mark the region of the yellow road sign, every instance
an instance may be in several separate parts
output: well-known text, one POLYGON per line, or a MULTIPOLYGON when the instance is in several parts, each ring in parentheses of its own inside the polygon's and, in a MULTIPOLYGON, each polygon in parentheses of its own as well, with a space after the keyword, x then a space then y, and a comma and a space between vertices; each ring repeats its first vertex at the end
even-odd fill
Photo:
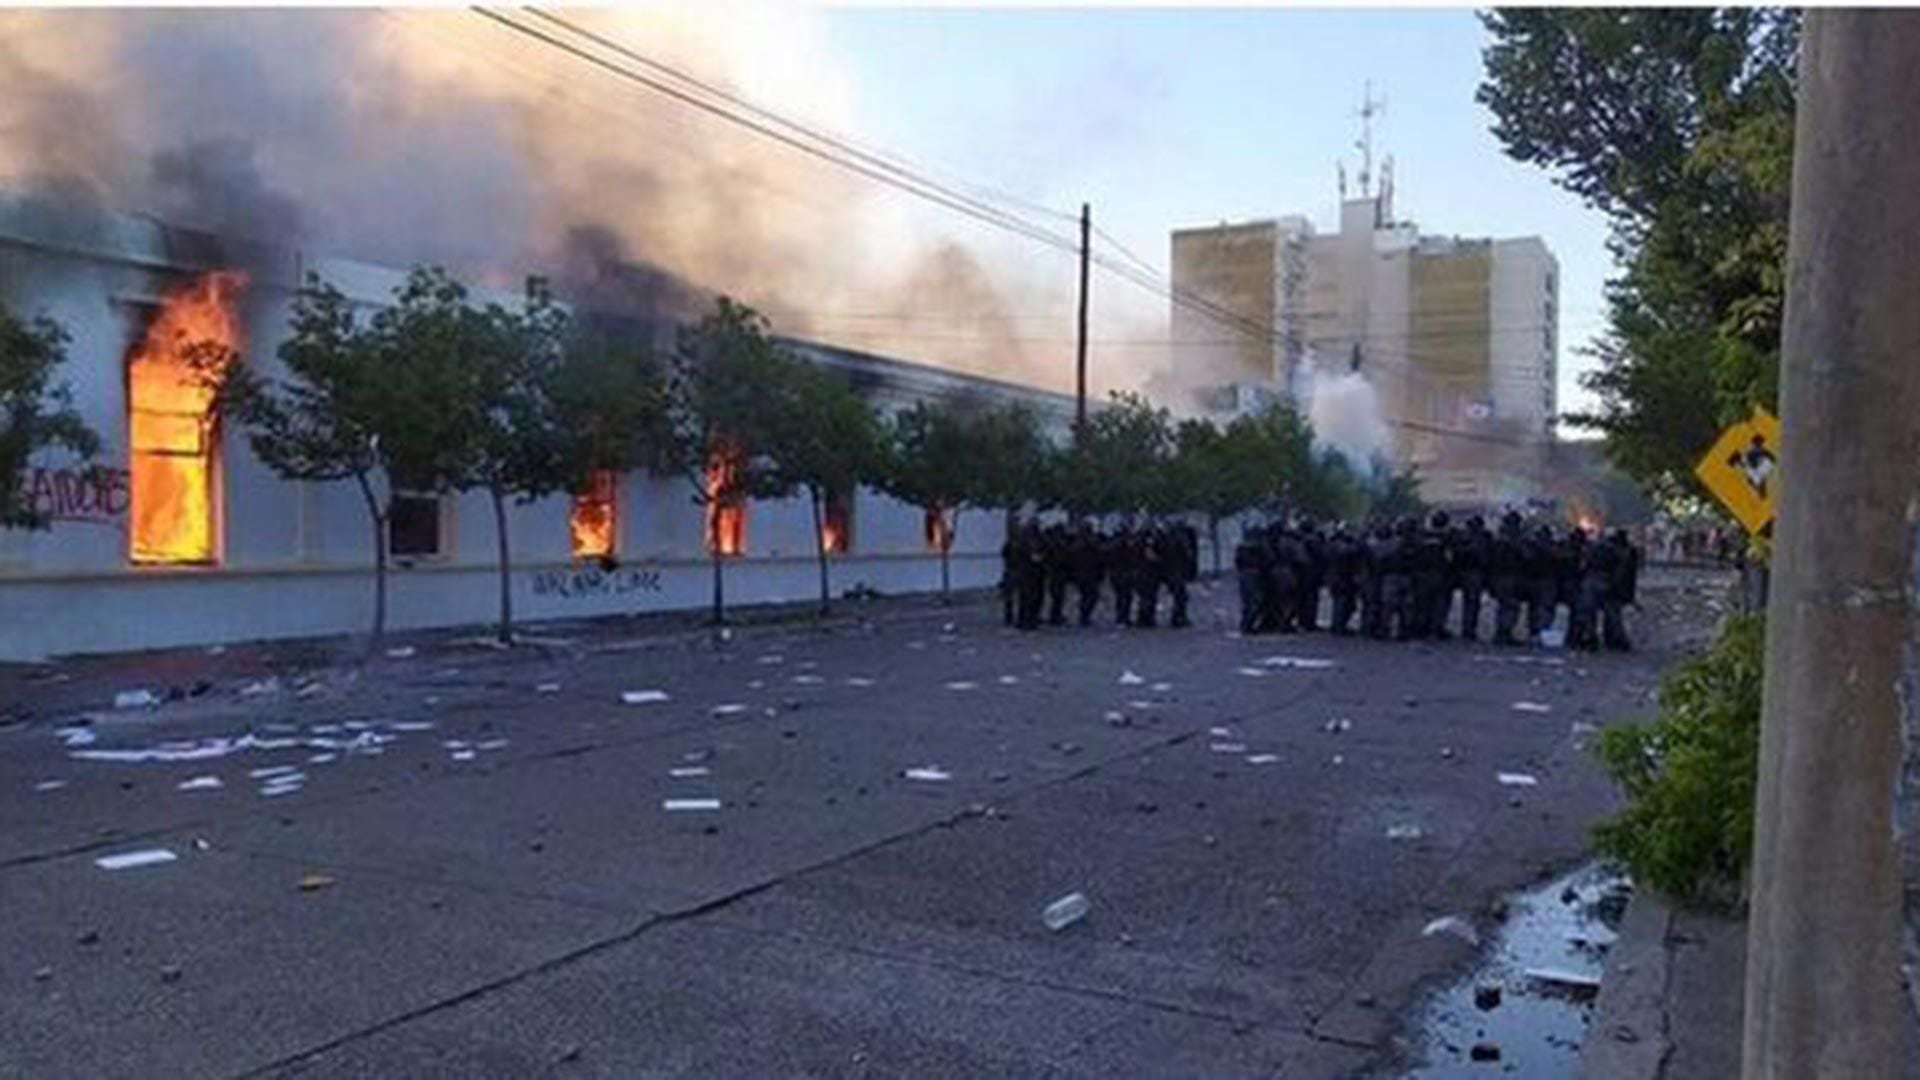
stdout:
POLYGON ((1759 533, 1773 521, 1780 481, 1780 430, 1778 420, 1764 409, 1757 407, 1753 416, 1728 428, 1696 466, 1695 475, 1750 532, 1759 533))

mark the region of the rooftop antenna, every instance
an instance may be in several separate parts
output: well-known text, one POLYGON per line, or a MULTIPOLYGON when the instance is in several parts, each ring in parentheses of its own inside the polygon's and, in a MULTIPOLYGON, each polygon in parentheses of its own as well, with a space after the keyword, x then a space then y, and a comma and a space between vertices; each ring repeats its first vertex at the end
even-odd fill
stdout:
POLYGON ((1373 144, 1371 127, 1373 118, 1385 112, 1386 102, 1385 98, 1375 99, 1372 93, 1371 80, 1366 80, 1362 105, 1357 113, 1362 122, 1362 137, 1355 145, 1363 155, 1362 167, 1358 177, 1362 198, 1371 197, 1372 163, 1373 144))

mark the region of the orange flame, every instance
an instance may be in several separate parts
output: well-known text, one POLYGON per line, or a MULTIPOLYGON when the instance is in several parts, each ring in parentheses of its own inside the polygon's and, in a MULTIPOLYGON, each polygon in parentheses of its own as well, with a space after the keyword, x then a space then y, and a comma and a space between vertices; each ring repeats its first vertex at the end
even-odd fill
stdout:
POLYGON ((851 509, 849 499, 837 492, 830 494, 824 499, 821 530, 823 551, 829 554, 844 554, 851 550, 851 509))
POLYGON ((745 508, 743 500, 735 489, 738 471, 737 452, 725 446, 717 446, 710 455, 706 472, 706 516, 708 549, 720 555, 735 556, 743 554, 745 549, 745 508))
POLYGON ((244 348, 244 334, 236 306, 249 278, 238 271, 215 271, 167 297, 128 362, 130 490, 130 553, 136 563, 167 564, 211 562, 215 557, 215 466, 216 439, 212 381, 244 348))
POLYGON ((935 506, 925 509, 924 528, 927 546, 930 551, 938 552, 946 550, 952 542, 951 528, 945 516, 944 508, 935 506))
POLYGON ((595 470, 590 476, 587 490, 575 497, 569 518, 572 552, 576 558, 599 558, 612 555, 615 547, 615 526, 617 506, 617 476, 609 470, 595 470))

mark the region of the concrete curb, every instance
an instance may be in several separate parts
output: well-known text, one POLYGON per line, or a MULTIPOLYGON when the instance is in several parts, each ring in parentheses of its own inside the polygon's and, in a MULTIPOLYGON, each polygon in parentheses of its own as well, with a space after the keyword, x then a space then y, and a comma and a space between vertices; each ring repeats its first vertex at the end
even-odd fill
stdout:
POLYGON ((1666 996, 1671 974, 1671 959, 1667 945, 1674 912, 1648 889, 1637 889, 1625 915, 1618 938, 1609 953, 1595 1010, 1581 1054, 1577 1076, 1583 1080, 1651 1080, 1659 1075, 1670 1048, 1666 996))

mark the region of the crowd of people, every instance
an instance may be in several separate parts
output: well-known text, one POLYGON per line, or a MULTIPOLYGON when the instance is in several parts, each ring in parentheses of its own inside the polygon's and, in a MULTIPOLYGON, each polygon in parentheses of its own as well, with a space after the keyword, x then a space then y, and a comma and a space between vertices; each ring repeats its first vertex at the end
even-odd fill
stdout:
MULTIPOLYGON (((1550 523, 1527 524, 1516 512, 1505 515, 1494 531, 1477 515, 1456 526, 1444 511, 1423 521, 1410 517, 1356 528, 1343 521, 1326 527, 1307 517, 1248 527, 1234 551, 1242 634, 1324 631, 1392 640, 1481 639, 1484 609, 1492 603, 1492 643, 1506 645, 1545 641, 1567 611, 1563 643, 1575 649, 1631 649, 1624 610, 1635 603, 1642 554, 1622 529, 1595 538, 1579 526, 1557 531, 1550 523)), ((1111 591, 1117 625, 1156 626, 1161 593, 1167 594, 1170 627, 1188 626, 1188 584, 1198 576, 1199 536, 1184 522, 1157 521, 1100 531, 1089 521, 1043 525, 1031 519, 1012 524, 1003 551, 1002 593, 1006 623, 1025 629, 1068 622, 1067 591, 1075 593, 1079 624, 1091 625, 1106 591, 1111 591)))

